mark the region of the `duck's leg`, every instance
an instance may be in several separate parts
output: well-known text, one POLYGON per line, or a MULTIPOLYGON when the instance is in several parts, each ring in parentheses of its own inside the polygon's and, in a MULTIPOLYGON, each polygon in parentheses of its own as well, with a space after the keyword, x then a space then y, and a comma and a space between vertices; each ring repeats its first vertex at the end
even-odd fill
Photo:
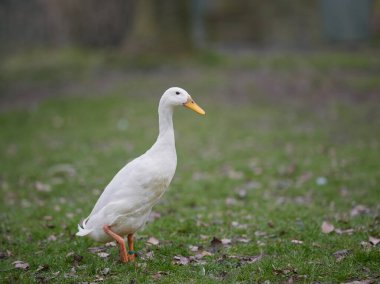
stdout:
POLYGON ((128 245, 129 249, 128 253, 129 257, 129 260, 133 262, 135 258, 134 245, 133 234, 128 234, 128 245))
POLYGON ((110 236, 116 241, 119 246, 119 250, 120 260, 124 263, 128 262, 128 256, 126 252, 126 248, 125 243, 123 238, 112 231, 108 225, 104 225, 103 228, 104 232, 110 236))

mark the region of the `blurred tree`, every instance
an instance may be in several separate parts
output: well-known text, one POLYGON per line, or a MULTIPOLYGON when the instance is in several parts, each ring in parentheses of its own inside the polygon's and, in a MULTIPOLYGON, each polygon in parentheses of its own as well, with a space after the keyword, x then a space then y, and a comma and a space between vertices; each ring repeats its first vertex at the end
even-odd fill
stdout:
POLYGON ((137 52, 155 51, 162 52, 180 52, 190 50, 193 48, 190 30, 190 22, 189 5, 190 1, 184 1, 168 0, 164 1, 146 0, 139 0, 136 4, 133 20, 131 34, 126 38, 125 49, 137 52))
POLYGON ((122 43, 129 27, 131 23, 133 8, 135 1, 119 0, 110 0, 106 1, 98 0, 83 0, 79 1, 75 0, 58 0, 57 2, 62 10, 65 18, 67 19, 68 31, 70 38, 75 42, 83 45, 92 46, 116 46, 122 43))
MULTIPOLYGON (((323 42, 320 29, 322 21, 320 0, 305 1, 301 0, 283 0, 271 1, 249 0, 232 1, 226 0, 167 0, 163 1, 145 0, 110 0, 106 1, 96 0, 0 0, 0 48, 11 50, 18 48, 28 49, 34 46, 63 46, 68 45, 94 47, 116 47, 135 52, 186 52, 209 45, 213 46, 272 47, 313 47, 323 42)), ((379 0, 372 0, 371 13, 373 19, 370 23, 375 36, 379 37, 379 0)), ((346 1, 352 3, 357 1, 346 1)))

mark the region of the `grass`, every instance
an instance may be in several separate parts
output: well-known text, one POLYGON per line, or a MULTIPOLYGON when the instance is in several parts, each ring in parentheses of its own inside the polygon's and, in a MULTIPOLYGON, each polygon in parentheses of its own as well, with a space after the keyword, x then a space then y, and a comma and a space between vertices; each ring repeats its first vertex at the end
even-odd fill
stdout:
MULTIPOLYGON (((367 279, 380 280, 380 262, 379 245, 373 246, 368 241, 369 236, 380 238, 378 185, 380 180, 379 162, 378 101, 341 98, 315 99, 315 90, 308 90, 304 97, 273 97, 257 87, 258 82, 242 81, 243 91, 231 83, 241 75, 234 75, 239 68, 238 63, 205 53, 192 67, 203 76, 194 75, 189 79, 186 73, 169 78, 155 74, 145 74, 129 85, 117 85, 107 90, 107 95, 93 97, 82 90, 79 96, 55 98, 43 102, 32 108, 11 110, 0 113, 1 136, 0 151, 1 231, 0 282, 43 282, 64 283, 101 281, 105 283, 189 283, 281 282, 291 280, 298 282, 344 282, 367 279), (157 218, 137 234, 136 248, 141 254, 134 265, 118 263, 116 247, 104 248, 111 255, 104 259, 88 251, 89 247, 100 246, 90 240, 75 237, 76 223, 89 213, 101 191, 118 169, 128 161, 144 152, 155 140, 157 133, 156 107, 163 84, 172 85, 172 79, 190 91, 207 113, 203 118, 183 109, 176 110, 174 118, 178 159, 176 176, 161 202, 154 207, 157 218), (202 258, 202 262, 179 265, 172 263, 175 256, 192 257, 189 245, 201 247, 213 254, 202 258), (342 230, 352 229, 351 233, 323 233, 320 226, 325 220, 342 230), (28 262, 29 270, 15 269, 12 263, 17 260, 28 262), (213 237, 232 240, 228 245, 212 245, 213 237), (344 250, 350 250, 340 262, 332 254, 344 250), (160 242, 158 246, 146 244, 149 237, 156 237, 160 242), (243 257, 261 256, 250 264, 243 257), (155 255, 153 259, 144 259, 150 251, 155 255), (355 214, 358 205, 362 205, 361 214, 355 214), (157 93, 156 97, 143 95, 157 93)), ((295 75, 298 69, 312 68, 314 76, 325 86, 325 72, 335 72, 337 67, 361 74, 360 80, 374 76, 366 70, 379 70, 375 64, 362 54, 349 63, 343 56, 322 55, 306 58, 295 56, 278 60, 252 58, 244 62, 243 69, 253 72, 267 66, 271 69, 280 68, 280 77, 286 70, 295 75)), ((342 81, 331 87, 342 88, 342 81)), ((83 70, 88 70, 88 65, 83 64, 83 70)), ((368 92, 367 83, 362 92, 368 92)), ((177 65, 176 72, 183 67, 177 65)), ((371 83, 374 89, 378 83, 371 83)))

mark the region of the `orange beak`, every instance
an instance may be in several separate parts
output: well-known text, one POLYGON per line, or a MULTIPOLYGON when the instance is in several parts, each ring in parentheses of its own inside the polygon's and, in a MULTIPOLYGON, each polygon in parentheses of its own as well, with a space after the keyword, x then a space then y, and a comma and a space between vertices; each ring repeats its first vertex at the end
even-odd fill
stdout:
POLYGON ((205 111, 195 103, 193 99, 190 96, 186 103, 182 104, 186 107, 190 109, 199 114, 204 115, 205 115, 205 111))

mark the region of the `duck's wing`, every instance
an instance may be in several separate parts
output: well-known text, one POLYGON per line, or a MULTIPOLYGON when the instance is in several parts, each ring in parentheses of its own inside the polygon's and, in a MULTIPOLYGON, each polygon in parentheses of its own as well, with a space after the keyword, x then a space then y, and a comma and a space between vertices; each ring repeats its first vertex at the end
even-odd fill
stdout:
POLYGON ((97 201, 92 211, 89 216, 90 217, 100 211, 104 207, 110 203, 114 201, 118 201, 121 195, 128 195, 133 194, 133 191, 138 191, 139 187, 140 187, 139 183, 141 182, 141 176, 143 176, 146 170, 141 165, 145 159, 142 156, 132 161, 125 166, 118 172, 107 186, 97 201))

